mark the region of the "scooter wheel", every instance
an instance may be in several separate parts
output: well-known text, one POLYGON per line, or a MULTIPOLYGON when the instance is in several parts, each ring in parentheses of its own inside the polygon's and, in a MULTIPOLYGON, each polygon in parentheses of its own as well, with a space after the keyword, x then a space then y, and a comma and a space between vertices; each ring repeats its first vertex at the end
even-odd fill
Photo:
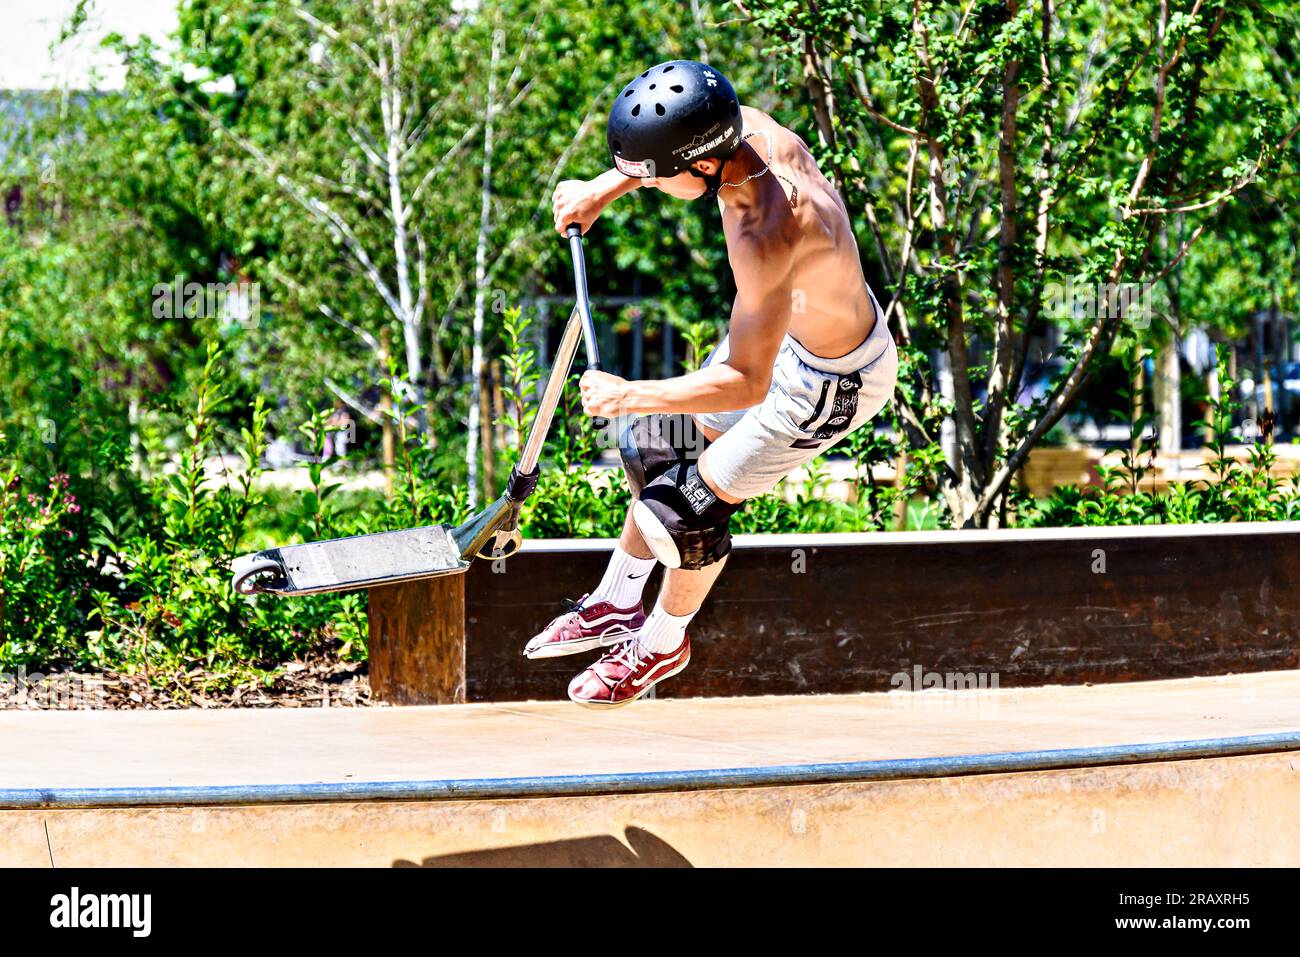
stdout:
POLYGON ((238 559, 234 564, 233 588, 238 594, 253 595, 263 590, 262 581, 272 578, 283 580, 284 570, 278 561, 268 558, 253 558, 251 559, 238 559))
POLYGON ((519 549, 522 543, 522 536, 517 528, 508 531, 500 530, 496 532, 493 540, 478 551, 478 557, 491 561, 513 556, 519 549))

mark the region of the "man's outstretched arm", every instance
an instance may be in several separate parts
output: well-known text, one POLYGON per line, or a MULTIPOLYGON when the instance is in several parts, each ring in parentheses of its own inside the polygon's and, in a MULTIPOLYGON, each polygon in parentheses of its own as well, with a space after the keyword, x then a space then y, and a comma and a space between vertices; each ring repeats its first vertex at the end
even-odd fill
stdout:
POLYGON ((742 234, 730 256, 738 288, 729 329, 729 353, 726 360, 688 374, 664 380, 628 381, 608 373, 588 372, 580 379, 586 413, 606 417, 626 414, 723 412, 748 408, 761 402, 769 390, 776 357, 789 326, 792 298, 792 246, 779 237, 746 238, 742 234))

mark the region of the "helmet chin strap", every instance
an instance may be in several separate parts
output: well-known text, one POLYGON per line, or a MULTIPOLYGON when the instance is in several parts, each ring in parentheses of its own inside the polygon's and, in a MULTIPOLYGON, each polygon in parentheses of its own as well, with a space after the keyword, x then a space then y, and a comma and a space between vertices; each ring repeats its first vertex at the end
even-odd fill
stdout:
MULTIPOLYGON (((792 209, 796 206, 798 198, 798 186, 786 177, 774 171, 772 167, 774 144, 770 133, 762 132, 768 143, 768 151, 767 160, 762 169, 749 174, 736 183, 723 181, 722 176, 725 161, 719 165, 717 172, 711 175, 701 173, 693 167, 687 167, 694 176, 705 180, 707 197, 714 200, 722 186, 739 187, 770 172, 790 186, 791 190, 789 204, 792 209)), ((754 131, 743 136, 744 141, 760 133, 760 131, 754 131)))
POLYGON ((704 180, 706 187, 704 197, 711 200, 716 199, 719 190, 722 185, 721 166, 720 164, 718 171, 711 175, 700 172, 693 167, 688 167, 689 172, 695 177, 704 180))

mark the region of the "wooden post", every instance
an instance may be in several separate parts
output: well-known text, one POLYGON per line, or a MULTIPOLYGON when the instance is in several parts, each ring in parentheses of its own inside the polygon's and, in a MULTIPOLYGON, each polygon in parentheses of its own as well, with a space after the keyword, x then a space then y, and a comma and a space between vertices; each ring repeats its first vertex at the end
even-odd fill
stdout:
POLYGON ((465 575, 457 574, 371 588, 368 592, 369 642, 369 678, 372 694, 380 701, 397 705, 464 703, 466 698, 465 613, 465 575))

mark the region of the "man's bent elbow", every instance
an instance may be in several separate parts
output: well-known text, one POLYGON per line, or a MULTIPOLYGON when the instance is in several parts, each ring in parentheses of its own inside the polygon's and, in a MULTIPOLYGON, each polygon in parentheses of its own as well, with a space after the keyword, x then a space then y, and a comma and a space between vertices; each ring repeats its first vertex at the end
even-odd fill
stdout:
POLYGON ((744 404, 745 408, 760 404, 766 398, 771 386, 771 375, 760 377, 746 377, 745 382, 744 404))

